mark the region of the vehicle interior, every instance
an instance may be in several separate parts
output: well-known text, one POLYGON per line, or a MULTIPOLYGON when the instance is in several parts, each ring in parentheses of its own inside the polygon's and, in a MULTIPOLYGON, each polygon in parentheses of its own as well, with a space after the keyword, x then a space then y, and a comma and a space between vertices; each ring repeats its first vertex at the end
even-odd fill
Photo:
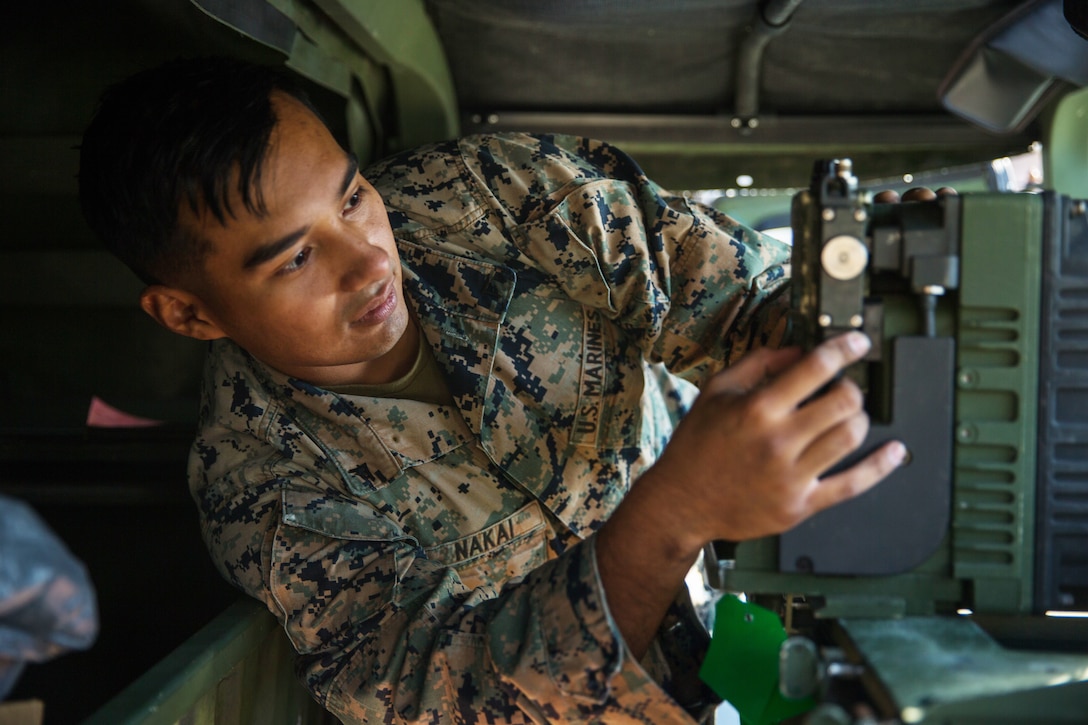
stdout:
POLYGON ((905 189, 918 185, 1001 191, 1046 188, 1088 197, 1088 133, 1055 130, 1060 106, 1088 84, 1088 14, 1083 3, 1038 0, 263 0, 87 0, 67 5, 21 3, 9 10, 0 47, 0 203, 7 225, 0 267, 0 493, 29 502, 88 569, 99 599, 100 633, 94 647, 27 668, 10 699, 43 699, 46 724, 76 723, 88 718, 235 603, 240 596, 219 579, 203 549, 185 479, 186 457, 196 418, 203 345, 159 329, 137 306, 140 281, 107 253, 83 223, 77 198, 78 144, 102 89, 136 71, 179 56, 230 55, 288 67, 304 79, 330 126, 363 161, 455 135, 511 130, 586 135, 624 147, 661 186, 697 195, 760 230, 788 226, 790 198, 810 183, 816 159, 850 158, 863 187, 905 189))

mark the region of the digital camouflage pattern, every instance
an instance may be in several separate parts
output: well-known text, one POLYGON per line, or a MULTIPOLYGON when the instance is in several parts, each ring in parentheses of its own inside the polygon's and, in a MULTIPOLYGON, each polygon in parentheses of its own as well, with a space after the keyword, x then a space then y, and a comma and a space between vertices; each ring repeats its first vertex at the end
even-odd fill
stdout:
POLYGON ((402 259, 407 299, 449 383, 455 406, 335 394, 268 369, 226 340, 214 343, 206 372, 201 432, 192 449, 190 476, 208 546, 221 573, 276 614, 299 654, 299 671, 320 702, 346 722, 493 723, 671 723, 692 721, 674 699, 663 646, 639 663, 628 653, 612 619, 595 568, 594 535, 644 469, 655 460, 693 396, 695 383, 758 344, 775 344, 783 321, 786 247, 652 184, 631 159, 607 144, 573 138, 508 135, 470 138, 434 145, 383 162, 365 174, 385 200, 402 259))

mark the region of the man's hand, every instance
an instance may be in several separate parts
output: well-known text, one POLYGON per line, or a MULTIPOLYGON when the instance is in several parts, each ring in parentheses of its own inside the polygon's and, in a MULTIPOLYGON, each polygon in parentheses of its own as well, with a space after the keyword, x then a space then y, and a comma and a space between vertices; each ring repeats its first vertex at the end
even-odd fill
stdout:
POLYGON ((888 443, 847 469, 830 476, 820 476, 863 443, 869 424, 860 391, 850 379, 835 379, 843 368, 863 357, 870 345, 861 333, 849 333, 826 341, 806 354, 795 348, 758 350, 704 383, 702 393, 679 426, 658 462, 640 478, 597 537, 598 566, 613 616, 636 658, 645 651, 667 607, 704 544, 720 539, 737 541, 781 533, 821 510, 868 490, 902 462, 906 449, 898 442, 888 443))
POLYGON ((821 510, 864 492, 893 470, 903 459, 904 449, 898 442, 890 443, 845 471, 824 478, 820 476, 863 443, 869 424, 860 391, 850 379, 834 379, 843 368, 861 358, 869 348, 869 340, 857 332, 832 338, 803 356, 797 348, 757 350, 707 382, 699 399, 680 425, 662 457, 642 482, 669 487, 677 497, 675 506, 691 506, 688 546, 700 546, 713 539, 740 541, 783 532, 821 510), (826 393, 812 397, 831 382, 826 393))

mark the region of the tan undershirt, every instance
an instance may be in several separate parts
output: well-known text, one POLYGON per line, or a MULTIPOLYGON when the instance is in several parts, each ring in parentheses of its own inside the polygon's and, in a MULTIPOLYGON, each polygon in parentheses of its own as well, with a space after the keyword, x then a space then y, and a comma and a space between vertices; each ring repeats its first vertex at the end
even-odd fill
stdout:
POLYGON ((436 361, 433 352, 420 330, 417 356, 412 368, 402 377, 388 383, 374 385, 360 384, 351 384, 326 387, 330 391, 341 394, 370 397, 409 399, 441 405, 453 404, 452 398, 443 374, 436 361))

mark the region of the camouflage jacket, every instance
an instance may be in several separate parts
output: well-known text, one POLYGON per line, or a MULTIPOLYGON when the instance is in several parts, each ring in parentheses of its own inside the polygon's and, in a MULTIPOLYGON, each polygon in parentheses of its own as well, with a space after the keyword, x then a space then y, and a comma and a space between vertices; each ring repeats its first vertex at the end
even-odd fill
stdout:
POLYGON ((299 671, 320 702, 347 722, 673 723, 691 720, 627 651, 612 618, 596 570, 593 535, 666 442, 697 381, 767 338, 781 307, 786 249, 711 210, 663 192, 626 156, 607 144, 567 138, 512 135, 470 138, 434 145, 383 162, 365 174, 385 199, 405 273, 406 297, 448 381, 454 405, 339 395, 268 369, 227 340, 214 343, 206 372, 200 431, 191 455, 190 478, 207 544, 223 575, 276 614, 299 654, 299 671))

